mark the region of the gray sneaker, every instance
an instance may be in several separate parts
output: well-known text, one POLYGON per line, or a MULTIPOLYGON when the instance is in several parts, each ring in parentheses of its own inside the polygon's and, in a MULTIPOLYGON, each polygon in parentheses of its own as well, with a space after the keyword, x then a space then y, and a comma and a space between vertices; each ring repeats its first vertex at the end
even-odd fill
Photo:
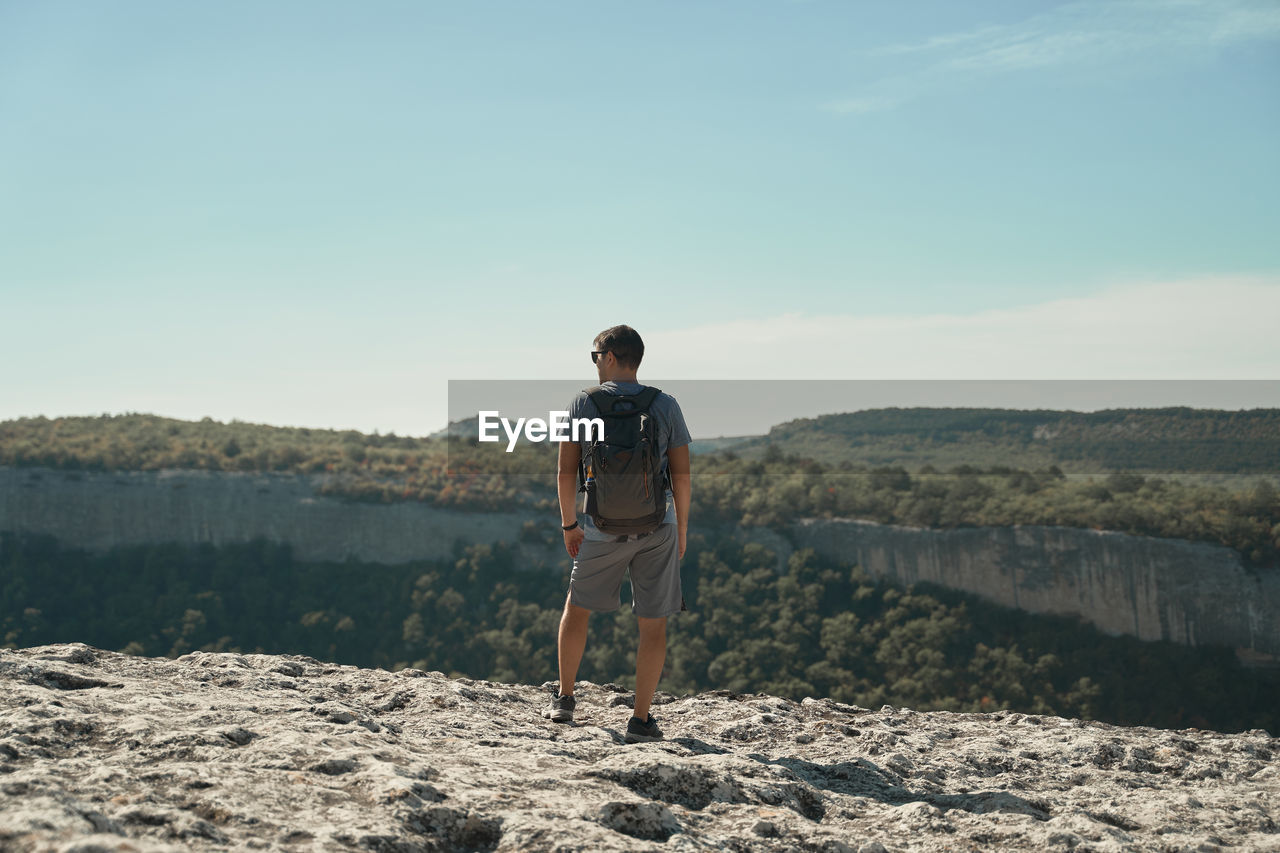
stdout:
POLYGON ((543 712, 543 716, 555 722, 569 722, 573 721, 576 702, 574 695, 562 696, 558 694, 552 698, 549 706, 543 712))
POLYGON ((625 740, 628 743, 650 742, 663 740, 663 734, 651 713, 643 723, 639 718, 632 716, 628 722, 625 740))

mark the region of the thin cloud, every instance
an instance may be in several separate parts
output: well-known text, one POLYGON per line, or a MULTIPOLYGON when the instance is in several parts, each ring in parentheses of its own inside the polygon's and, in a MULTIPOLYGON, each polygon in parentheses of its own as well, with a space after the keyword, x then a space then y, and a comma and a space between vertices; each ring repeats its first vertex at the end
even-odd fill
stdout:
POLYGON ((863 97, 835 101, 822 105, 822 110, 840 114, 861 114, 884 110, 897 106, 900 102, 900 98, 880 97, 863 97))
POLYGON ((1001 34, 1009 28, 1003 26, 989 25, 971 31, 946 34, 931 37, 925 41, 882 46, 868 52, 873 55, 889 55, 919 53, 959 47, 963 45, 982 41, 1001 34))
POLYGON ((1274 335, 1274 317, 1280 316, 1280 277, 1266 278, 1212 278, 1116 286, 1093 295, 1054 300, 1036 305, 963 314, 817 316, 793 312, 762 320, 736 321, 654 334, 646 367, 652 375, 698 378, 954 379, 1280 379, 1280 339, 1274 335))
POLYGON ((1166 53, 1183 57, 1194 52, 1211 52, 1246 41, 1263 41, 1280 39, 1280 4, 1266 0, 1111 0, 1107 2, 1088 0, 1066 5, 1014 24, 982 26, 968 31, 936 35, 921 41, 884 46, 869 52, 872 57, 911 57, 919 66, 911 73, 884 77, 867 92, 819 105, 826 112, 854 114, 889 108, 963 78, 1047 68, 1117 66, 1136 57, 1166 53))

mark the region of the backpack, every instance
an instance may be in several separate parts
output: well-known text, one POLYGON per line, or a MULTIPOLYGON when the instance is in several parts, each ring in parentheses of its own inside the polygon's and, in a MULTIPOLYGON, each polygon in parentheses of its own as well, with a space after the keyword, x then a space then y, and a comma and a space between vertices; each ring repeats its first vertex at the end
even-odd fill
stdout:
POLYGON ((611 535, 629 535, 650 533, 658 529, 666 516, 665 479, 658 435, 658 424, 649 410, 661 391, 654 387, 646 387, 637 394, 612 394, 599 385, 587 391, 604 424, 604 439, 590 442, 583 457, 579 473, 580 491, 585 493, 584 510, 601 532, 611 535))

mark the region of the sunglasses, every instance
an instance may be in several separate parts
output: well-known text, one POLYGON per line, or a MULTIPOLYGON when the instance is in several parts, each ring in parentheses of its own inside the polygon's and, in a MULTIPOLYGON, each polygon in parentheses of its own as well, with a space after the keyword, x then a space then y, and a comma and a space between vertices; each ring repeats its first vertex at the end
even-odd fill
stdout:
POLYGON ((598 364, 598 358, 604 356, 609 351, 591 351, 591 359, 593 364, 598 364))

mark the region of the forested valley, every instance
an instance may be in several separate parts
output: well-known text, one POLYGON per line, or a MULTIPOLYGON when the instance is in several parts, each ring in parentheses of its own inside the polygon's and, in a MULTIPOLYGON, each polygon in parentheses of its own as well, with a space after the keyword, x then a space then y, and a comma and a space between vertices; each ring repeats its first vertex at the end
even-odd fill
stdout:
MULTIPOLYGON (((1187 646, 1108 636, 1074 620, 1027 614, 939 588, 904 589, 870 579, 856 566, 835 564, 798 550, 780 572, 775 553, 725 534, 695 534, 682 566, 688 611, 669 618, 668 662, 660 688, 676 694, 714 689, 767 693, 794 698, 826 696, 860 705, 982 711, 1004 709, 1164 727, 1277 730, 1280 682, 1274 671, 1243 668, 1229 648, 1187 646)), ((51 537, 0 533, 0 640, 10 649, 71 640, 134 654, 174 657, 193 650, 306 654, 323 660, 392 670, 413 667, 473 678, 538 684, 556 678, 556 631, 567 585, 567 569, 561 576, 521 569, 511 544, 458 546, 452 560, 392 566, 351 562, 304 564, 293 560, 290 547, 260 540, 230 547, 159 545, 118 548, 101 555, 62 547, 51 537)), ((581 679, 633 685, 635 626, 625 586, 621 611, 593 616, 581 679)))

